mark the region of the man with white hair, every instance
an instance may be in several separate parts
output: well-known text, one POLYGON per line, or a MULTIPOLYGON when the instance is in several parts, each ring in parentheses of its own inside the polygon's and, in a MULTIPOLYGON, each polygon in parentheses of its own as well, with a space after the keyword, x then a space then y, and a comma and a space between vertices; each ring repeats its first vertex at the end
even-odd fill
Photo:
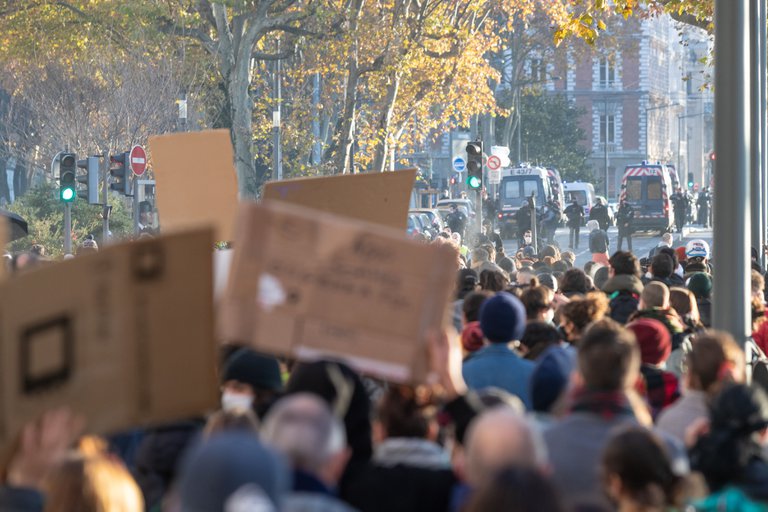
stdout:
POLYGON ((261 434, 264 442, 270 445, 287 458, 292 467, 294 476, 293 487, 283 507, 283 511, 310 511, 345 512, 353 510, 336 498, 334 489, 342 475, 350 456, 343 423, 333 415, 326 403, 311 393, 297 393, 281 399, 270 410, 265 419, 261 434))
POLYGON ((648 259, 653 259, 654 256, 659 253, 661 249, 666 247, 671 248, 674 242, 672 233, 667 232, 663 234, 661 240, 656 247, 652 248, 648 255, 648 259))
POLYGON ((473 488, 477 488, 489 482, 497 471, 505 467, 512 466, 544 470, 547 465, 547 456, 546 445, 540 432, 527 418, 509 407, 500 406, 489 410, 475 419, 469 429, 466 448, 466 479, 473 488))

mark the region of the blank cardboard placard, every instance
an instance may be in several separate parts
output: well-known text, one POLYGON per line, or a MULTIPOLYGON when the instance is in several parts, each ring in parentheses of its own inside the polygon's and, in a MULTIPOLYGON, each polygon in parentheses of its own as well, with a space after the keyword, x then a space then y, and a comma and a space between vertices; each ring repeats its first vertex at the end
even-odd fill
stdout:
POLYGON ((263 188, 263 199, 285 202, 402 230, 406 229, 410 199, 416 175, 416 169, 406 169, 391 172, 332 176, 269 182, 263 188))
POLYGON ((237 239, 227 289, 218 307, 217 332, 221 341, 249 343, 258 350, 305 359, 323 356, 341 357, 360 370, 395 382, 420 382, 427 372, 425 336, 430 329, 440 329, 446 320, 457 267, 456 249, 443 245, 425 245, 410 240, 400 231, 291 205, 267 201, 259 205, 242 202, 236 230, 237 239))
POLYGON ((0 285, 1 336, 0 355, 0 447, 6 448, 25 423, 56 407, 67 406, 87 418, 89 431, 103 434, 200 415, 217 407, 218 397, 212 303, 212 229, 206 228, 103 249, 99 252, 23 274, 0 285))
POLYGON ((149 147, 156 183, 156 200, 161 228, 164 232, 203 225, 214 226, 216 241, 231 241, 238 200, 238 189, 229 130, 214 130, 198 132, 179 133, 150 137, 149 147))

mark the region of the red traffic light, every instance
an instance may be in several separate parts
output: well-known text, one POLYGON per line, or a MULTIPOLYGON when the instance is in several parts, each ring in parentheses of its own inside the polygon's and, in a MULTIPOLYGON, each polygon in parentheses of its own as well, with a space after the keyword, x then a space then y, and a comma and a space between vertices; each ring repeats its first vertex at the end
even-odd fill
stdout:
POLYGON ((714 151, 712 152, 711 152, 709 156, 710 160, 715 161, 716 159, 716 155, 714 151))

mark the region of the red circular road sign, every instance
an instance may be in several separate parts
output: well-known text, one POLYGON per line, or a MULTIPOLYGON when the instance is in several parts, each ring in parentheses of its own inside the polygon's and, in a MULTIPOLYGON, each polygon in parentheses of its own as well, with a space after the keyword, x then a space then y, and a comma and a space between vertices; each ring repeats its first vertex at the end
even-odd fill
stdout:
POLYGON ((495 155, 492 155, 488 157, 486 166, 491 170, 498 170, 501 166, 501 161, 499 157, 495 155))
POLYGON ((143 175, 146 170, 146 152, 144 148, 140 145, 136 145, 132 147, 129 156, 129 166, 132 171, 135 175, 139 176, 143 175))

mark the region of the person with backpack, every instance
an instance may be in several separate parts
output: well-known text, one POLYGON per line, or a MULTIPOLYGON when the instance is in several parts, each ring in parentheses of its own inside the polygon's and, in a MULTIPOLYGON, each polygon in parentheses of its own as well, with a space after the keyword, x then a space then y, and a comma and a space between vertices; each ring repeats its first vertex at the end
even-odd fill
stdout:
POLYGON ((592 261, 605 266, 609 266, 609 259, 608 255, 609 245, 609 241, 607 233, 600 228, 598 221, 594 220, 590 220, 587 224, 587 228, 590 233, 589 236, 589 248, 592 255, 592 261))

